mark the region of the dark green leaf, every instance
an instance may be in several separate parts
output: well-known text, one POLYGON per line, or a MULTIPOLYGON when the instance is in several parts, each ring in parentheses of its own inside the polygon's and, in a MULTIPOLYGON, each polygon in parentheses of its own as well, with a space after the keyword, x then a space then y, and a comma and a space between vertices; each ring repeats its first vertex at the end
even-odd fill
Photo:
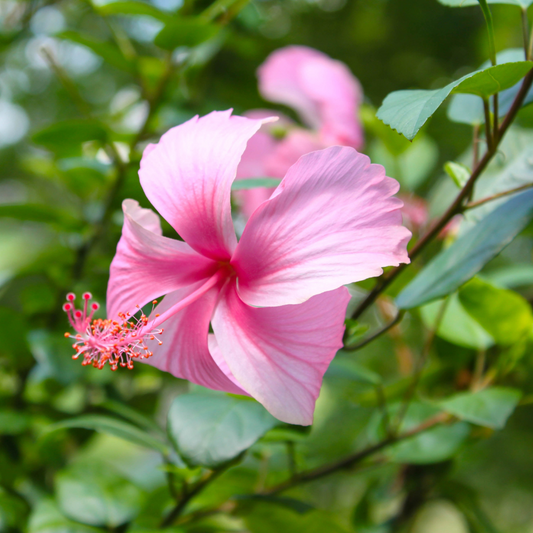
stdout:
POLYGON ((0 531, 5 532, 24 530, 25 521, 28 510, 28 506, 22 498, 8 492, 0 486, 0 531))
POLYGON ((201 465, 213 468, 234 458, 253 444, 265 433, 280 422, 273 417, 257 402, 232 396, 217 394, 191 393, 176 397, 168 413, 168 432, 182 458, 190 465, 201 465))
POLYGON ((65 211, 49 205, 39 204, 8 204, 4 205, 0 205, 0 217, 11 218, 21 220, 46 223, 54 225, 63 231, 78 231, 83 228, 84 223, 81 220, 77 219, 65 211))
POLYGON ((18 411, 8 410, 0 410, 0 435, 13 435, 21 433, 29 427, 30 417, 26 414, 18 411))
POLYGON ((513 291, 496 287, 478 278, 474 278, 459 290, 459 298, 464 308, 494 339, 497 343, 505 345, 513 344, 527 337, 533 330, 533 315, 529 303, 520 295, 513 291))
POLYGON ((476 392, 472 392, 460 393, 438 403, 439 407, 451 414, 463 420, 487 427, 498 429, 502 429, 505 425, 507 420, 517 406, 521 396, 521 392, 515 389, 498 387, 492 387, 476 392))
POLYGON ((280 184, 281 180, 274 178, 254 178, 250 179, 243 179, 234 181, 232 185, 232 190, 246 190, 264 187, 271 188, 275 188, 280 184))
POLYGON ((136 73, 136 68, 135 63, 126 58, 117 46, 110 42, 97 40, 90 36, 81 34, 74 31, 66 31, 57 35, 57 37, 65 39, 87 47, 96 54, 104 59, 109 64, 114 67, 132 74, 136 73))
POLYGON ((522 79, 533 66, 532 62, 522 61, 498 65, 470 73, 440 89, 427 91, 421 90, 407 90, 394 92, 388 95, 379 109, 377 115, 383 122, 403 135, 411 141, 428 119, 438 108, 451 93, 473 94, 485 98, 512 86, 522 79))
POLYGON ((56 493, 59 506, 62 512, 72 519, 85 524, 96 526, 105 526, 113 528, 131 520, 139 513, 143 499, 143 495, 140 489, 105 465, 93 462, 86 465, 79 464, 62 471, 55 478, 56 493))
POLYGON ((485 264, 499 253, 526 226, 533 216, 533 191, 526 191, 512 198, 490 213, 475 226, 456 240, 451 246, 436 256, 403 290, 397 298, 396 302, 399 307, 403 309, 413 308, 453 292, 477 273, 485 264))
POLYGON ((103 143, 107 140, 107 131, 104 126, 97 122, 90 120, 74 119, 68 121, 60 122, 53 124, 34 134, 32 138, 35 143, 54 151, 62 152, 70 148, 79 146, 83 143, 89 141, 97 141, 103 143))
POLYGON ((132 425, 121 420, 106 416, 100 415, 86 415, 70 419, 54 424, 46 429, 46 433, 66 428, 83 428, 113 435, 142 446, 153 449, 161 453, 166 455, 169 450, 165 443, 132 425))
POLYGON ((219 29, 216 25, 207 22, 199 18, 195 18, 191 17, 178 19, 168 24, 159 32, 155 38, 154 43, 161 48, 168 50, 172 50, 182 46, 193 47, 199 45, 212 38, 218 33, 219 29))

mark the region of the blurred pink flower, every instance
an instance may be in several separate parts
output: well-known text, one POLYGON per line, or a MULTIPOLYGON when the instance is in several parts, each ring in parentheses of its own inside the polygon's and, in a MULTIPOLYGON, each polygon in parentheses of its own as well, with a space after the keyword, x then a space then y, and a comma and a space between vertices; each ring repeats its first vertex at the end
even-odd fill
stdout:
POLYGON ((163 237, 158 216, 133 200, 124 201, 124 227, 111 268, 108 292, 108 317, 119 324, 152 299, 166 294, 154 318, 142 319, 147 324, 135 330, 135 339, 142 339, 142 348, 152 356, 146 362, 204 387, 253 396, 275 416, 286 423, 310 425, 324 372, 342 343, 345 313, 349 297, 345 284, 381 274, 383 267, 409 261, 405 248, 411 233, 401 225, 401 202, 392 196, 399 189, 396 181, 386 177, 384 169, 350 147, 334 147, 308 154, 291 167, 271 198, 263 203, 251 216, 238 243, 233 227, 230 204, 231 184, 248 141, 269 119, 257 120, 234 116, 228 111, 196 117, 164 134, 158 144, 148 146, 141 161, 140 182, 149 200, 186 242, 163 237), (156 338, 164 322, 163 344, 156 338), (208 333, 210 322, 215 334, 208 333))
MULTIPOLYGON (((265 124, 250 142, 238 169, 237 179, 269 176, 281 179, 289 167, 297 161, 299 157, 309 152, 335 145, 344 145, 360 149, 364 142, 362 128, 358 118, 358 109, 362 99, 362 91, 359 83, 343 63, 332 59, 319 51, 303 46, 289 46, 273 52, 258 70, 259 90, 265 99, 291 107, 297 111, 302 121, 309 129, 300 128, 289 119, 279 114, 282 122, 274 126, 265 124), (284 129, 287 133, 283 139, 276 139, 274 131, 284 129)), ((239 192, 235 194, 245 216, 249 217, 261 203, 269 198, 274 189, 258 188, 239 192)), ((246 113, 252 118, 272 116, 272 112, 259 110, 246 113)))
POLYGON ((402 212, 404 224, 412 231, 417 232, 426 225, 429 216, 427 200, 414 195, 399 195, 399 197, 403 203, 402 212))

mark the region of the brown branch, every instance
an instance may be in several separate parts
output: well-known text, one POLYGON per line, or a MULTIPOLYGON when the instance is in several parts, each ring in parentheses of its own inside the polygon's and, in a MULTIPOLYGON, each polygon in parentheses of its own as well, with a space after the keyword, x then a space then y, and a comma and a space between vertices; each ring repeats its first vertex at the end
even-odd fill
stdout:
POLYGON ((345 470, 355 466, 376 453, 394 444, 419 434, 440 424, 451 420, 450 414, 440 413, 433 417, 427 420, 418 426, 399 435, 389 437, 380 442, 343 459, 302 473, 295 477, 268 489, 262 492, 263 495, 272 495, 289 489, 304 483, 316 480, 341 470, 345 470))
POLYGON ((529 183, 518 187, 492 195, 476 201, 467 203, 463 209, 466 210, 472 209, 480 206, 484 204, 506 196, 510 195, 529 189, 533 187, 533 183, 529 183))
MULTIPOLYGON (((425 248, 442 230, 455 215, 463 211, 463 202, 470 194, 476 181, 484 171, 495 154, 498 146, 517 114, 533 82, 533 70, 530 70, 524 79, 520 89, 509 111, 498 129, 498 141, 494 146, 490 147, 474 169, 469 179, 457 197, 447 210, 425 235, 414 245, 409 254, 413 262, 425 248)), ((408 265, 402 264, 389 271, 380 278, 374 288, 352 314, 352 318, 357 319, 397 277, 408 265)))
POLYGON ((350 345, 344 346, 343 351, 356 351, 362 348, 373 341, 380 336, 388 331, 396 325, 401 321, 404 315, 405 311, 399 311, 395 318, 382 328, 367 338, 354 345, 350 345))

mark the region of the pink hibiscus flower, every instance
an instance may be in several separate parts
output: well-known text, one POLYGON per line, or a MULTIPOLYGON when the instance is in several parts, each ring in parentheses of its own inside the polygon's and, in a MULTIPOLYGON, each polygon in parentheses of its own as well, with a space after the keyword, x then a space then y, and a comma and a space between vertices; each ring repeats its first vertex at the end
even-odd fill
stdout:
MULTIPOLYGON (((360 84, 345 65, 316 50, 302 46, 289 46, 273 52, 258 70, 259 91, 266 100, 286 105, 296 110, 302 121, 309 129, 298 127, 290 119, 279 114, 281 124, 265 124, 249 143, 237 172, 237 179, 264 177, 282 178, 290 167, 304 154, 334 145, 344 145, 360 149, 364 142, 362 128, 357 116, 362 97, 360 84), (275 133, 281 127, 287 132, 283 139, 277 139, 275 133)), ((244 215, 248 218, 262 202, 269 198, 274 189, 259 188, 234 193, 244 215)), ((251 118, 262 118, 273 115, 271 111, 256 110, 246 114, 251 118)))
POLYGON ((158 216, 153 211, 141 208, 135 200, 124 200, 124 228, 111 268, 107 299, 108 319, 90 322, 92 316, 67 304, 77 332, 78 355, 83 354, 86 364, 129 364, 136 356, 173 375, 213 389, 252 396, 283 422, 306 425, 311 423, 324 372, 342 343, 345 313, 350 294, 343 285, 381 274, 383 267, 409 261, 405 248, 411 233, 401 225, 401 201, 391 196, 398 191, 398 182, 385 176, 384 167, 370 164, 369 158, 348 147, 333 147, 305 155, 291 167, 273 195, 252 214, 238 243, 234 232, 230 202, 231 186, 247 143, 268 119, 256 120, 231 115, 231 110, 194 118, 164 134, 158 144, 146 147, 139 172, 142 187, 150 201, 186 242, 163 237, 158 216), (134 323, 126 319, 155 298, 166 295, 149 318, 143 314, 134 323))

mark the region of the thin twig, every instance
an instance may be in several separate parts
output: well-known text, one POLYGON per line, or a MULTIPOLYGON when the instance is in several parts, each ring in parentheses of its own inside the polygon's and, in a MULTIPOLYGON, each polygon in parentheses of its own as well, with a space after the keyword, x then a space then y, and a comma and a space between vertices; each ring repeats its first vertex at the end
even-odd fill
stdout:
MULTIPOLYGON (((469 179, 459 194, 443 215, 415 245, 410 251, 409 255, 412 262, 441 231, 454 216, 462 211, 464 201, 469 195, 476 181, 486 168, 496 153, 497 145, 487 151, 474 169, 469 179)), ((354 311, 352 318, 357 319, 396 278, 409 265, 404 263, 389 271, 380 278, 376 285, 354 311)), ((517 114, 533 82, 533 69, 525 77, 520 89, 515 98, 509 111, 500 125, 498 135, 498 143, 501 141, 517 114)))
POLYGON ((376 339, 399 323, 402 319, 406 311, 399 311, 395 318, 390 322, 382 328, 367 338, 358 343, 359 344, 345 346, 343 349, 345 351, 356 351, 362 348, 376 339))
POLYGON ((397 421, 395 433, 399 432, 402 424, 411 404, 421 379, 422 372, 429 357, 431 347, 440 326, 448 305, 449 298, 446 298, 443 302, 440 307, 434 324, 430 331, 423 348, 421 356, 418 361, 411 384, 405 394, 404 400, 397 417, 397 421))
POLYGON ((276 494, 304 483, 316 480, 341 470, 350 469, 376 453, 396 443, 419 434, 437 425, 451 420, 451 417, 445 413, 440 413, 437 415, 427 420, 418 426, 397 436, 391 436, 376 444, 362 450, 339 461, 333 462, 299 474, 296 478, 288 480, 264 491, 260 494, 269 495, 276 494))
POLYGON ((464 206, 463 210, 466 211, 480 206, 486 203, 496 200, 500 198, 520 192, 529 189, 533 187, 533 181, 532 183, 528 183, 518 187, 492 195, 476 201, 470 202, 464 206))
POLYGON ((489 150, 492 150, 494 146, 490 114, 490 107, 488 99, 483 98, 483 105, 485 120, 485 134, 487 145, 489 150))

